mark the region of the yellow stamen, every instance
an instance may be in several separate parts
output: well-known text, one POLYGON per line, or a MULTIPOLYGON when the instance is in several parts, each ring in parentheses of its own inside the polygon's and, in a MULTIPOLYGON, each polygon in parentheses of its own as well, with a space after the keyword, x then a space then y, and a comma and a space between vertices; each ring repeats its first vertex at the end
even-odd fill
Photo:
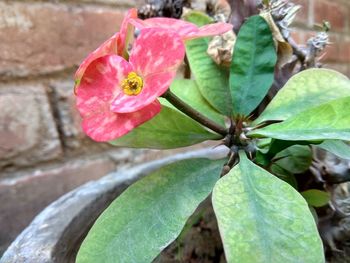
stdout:
POLYGON ((133 96, 137 95, 142 91, 143 85, 143 81, 141 77, 139 76, 134 72, 130 72, 127 77, 127 78, 122 81, 122 86, 123 92, 127 95, 133 96))

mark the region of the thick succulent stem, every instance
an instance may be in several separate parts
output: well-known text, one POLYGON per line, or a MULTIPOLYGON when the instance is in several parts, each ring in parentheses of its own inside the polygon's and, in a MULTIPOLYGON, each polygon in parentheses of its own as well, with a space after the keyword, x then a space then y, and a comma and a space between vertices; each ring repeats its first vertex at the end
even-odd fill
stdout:
POLYGON ((194 109, 189 105, 183 101, 174 94, 168 89, 167 92, 162 95, 169 102, 178 109, 193 119, 212 130, 224 136, 228 135, 228 129, 220 125, 209 119, 201 113, 194 109))

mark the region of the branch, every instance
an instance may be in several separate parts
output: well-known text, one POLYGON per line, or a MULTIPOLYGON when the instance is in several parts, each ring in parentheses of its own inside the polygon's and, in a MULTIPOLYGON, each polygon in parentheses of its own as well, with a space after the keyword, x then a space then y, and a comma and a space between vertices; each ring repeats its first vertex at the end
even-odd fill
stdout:
POLYGON ((209 119, 201 113, 194 109, 186 103, 179 98, 168 89, 162 96, 163 97, 170 103, 178 109, 193 119, 212 130, 224 136, 228 135, 228 129, 216 123, 209 119))

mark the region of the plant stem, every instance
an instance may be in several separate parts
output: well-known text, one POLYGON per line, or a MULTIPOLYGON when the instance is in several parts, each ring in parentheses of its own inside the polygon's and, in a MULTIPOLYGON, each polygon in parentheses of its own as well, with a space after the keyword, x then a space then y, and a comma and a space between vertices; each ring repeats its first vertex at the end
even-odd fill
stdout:
POLYGON ((193 119, 212 130, 224 136, 228 135, 228 129, 214 122, 199 112, 183 101, 168 89, 162 96, 163 97, 170 103, 178 109, 193 119))

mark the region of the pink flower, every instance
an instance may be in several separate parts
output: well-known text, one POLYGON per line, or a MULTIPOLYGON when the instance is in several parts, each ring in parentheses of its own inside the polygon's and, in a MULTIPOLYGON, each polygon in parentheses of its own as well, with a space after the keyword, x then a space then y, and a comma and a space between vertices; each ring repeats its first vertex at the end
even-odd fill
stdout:
POLYGON ((83 119, 82 127, 86 134, 93 139, 97 141, 109 141, 124 135, 130 131, 153 117, 160 112, 161 107, 157 98, 167 90, 176 73, 177 69, 184 57, 185 49, 182 40, 176 33, 165 29, 155 28, 141 30, 139 37, 134 42, 130 55, 129 62, 119 55, 111 54, 101 56, 88 64, 77 89, 77 107, 83 119))
POLYGON ((222 34, 232 29, 233 26, 230 24, 221 22, 213 24, 206 25, 199 28, 194 24, 181 20, 170 18, 165 18, 157 17, 155 18, 151 18, 143 20, 136 18, 130 19, 129 22, 139 29, 150 28, 164 28, 175 32, 180 35, 183 40, 188 40, 203 37, 217 35, 222 34))
POLYGON ((130 9, 126 15, 123 21, 119 32, 116 33, 106 41, 94 51, 87 56, 81 64, 75 74, 75 79, 76 85, 78 85, 86 69, 90 64, 90 63, 96 59, 109 54, 116 54, 125 57, 125 54, 128 43, 133 33, 133 29, 129 22, 130 19, 137 18, 137 9, 130 9))

